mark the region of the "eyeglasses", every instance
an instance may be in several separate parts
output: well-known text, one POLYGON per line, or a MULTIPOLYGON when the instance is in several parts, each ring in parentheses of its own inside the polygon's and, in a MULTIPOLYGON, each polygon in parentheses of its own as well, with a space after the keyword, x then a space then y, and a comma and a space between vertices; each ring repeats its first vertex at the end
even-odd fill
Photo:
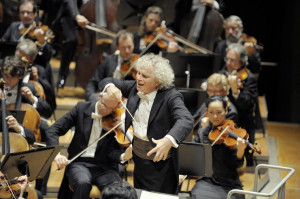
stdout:
POLYGON ((26 15, 24 14, 30 15, 34 13, 30 11, 21 11, 19 13, 22 15, 26 15))
POLYGON ((236 59, 233 59, 225 57, 224 60, 225 62, 229 62, 228 61, 233 63, 237 61, 236 59))

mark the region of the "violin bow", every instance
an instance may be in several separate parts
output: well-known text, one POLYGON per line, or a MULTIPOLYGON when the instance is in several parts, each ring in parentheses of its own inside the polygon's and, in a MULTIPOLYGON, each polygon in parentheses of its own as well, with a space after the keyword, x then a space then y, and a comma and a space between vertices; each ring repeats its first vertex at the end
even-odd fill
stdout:
POLYGON ((111 37, 116 38, 116 33, 113 32, 106 29, 100 27, 93 23, 91 23, 85 26, 85 27, 90 30, 92 30, 96 32, 98 32, 111 37))
POLYGON ((76 155, 70 160, 68 160, 68 164, 69 164, 79 157, 80 156, 85 152, 93 145, 101 140, 105 137, 111 132, 115 130, 115 129, 121 125, 124 120, 125 119, 121 120, 112 128, 100 137, 97 139, 87 147, 76 155))
POLYGON ((215 140, 211 145, 212 147, 219 139, 227 130, 230 126, 230 125, 226 126, 225 128, 215 140))

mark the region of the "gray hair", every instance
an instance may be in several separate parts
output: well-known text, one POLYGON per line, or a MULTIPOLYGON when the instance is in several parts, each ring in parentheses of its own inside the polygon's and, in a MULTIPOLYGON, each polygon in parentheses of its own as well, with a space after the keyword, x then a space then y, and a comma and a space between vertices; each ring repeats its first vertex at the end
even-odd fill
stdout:
POLYGON ((172 68, 168 60, 167 59, 155 54, 151 53, 152 54, 147 54, 141 57, 136 61, 135 66, 138 72, 140 67, 153 67, 154 69, 154 76, 158 81, 160 84, 159 89, 166 88, 173 86, 174 78, 174 73, 172 68))
POLYGON ((243 23, 240 17, 239 17, 235 15, 230 15, 232 16, 227 17, 224 24, 226 24, 228 22, 237 22, 238 26, 241 31, 243 31, 243 23))
POLYGON ((38 52, 39 51, 37 47, 33 41, 29 39, 25 39, 19 43, 16 48, 18 50, 29 56, 31 60, 35 58, 37 56, 38 52))
POLYGON ((227 47, 226 52, 226 54, 231 50, 239 54, 240 63, 241 62, 245 64, 248 64, 248 57, 247 52, 244 46, 238 43, 235 43, 231 44, 227 47))

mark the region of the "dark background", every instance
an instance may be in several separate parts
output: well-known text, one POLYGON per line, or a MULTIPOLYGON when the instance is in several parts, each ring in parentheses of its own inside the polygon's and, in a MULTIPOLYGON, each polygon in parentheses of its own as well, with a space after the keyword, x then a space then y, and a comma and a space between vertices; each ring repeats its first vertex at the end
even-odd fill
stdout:
POLYGON ((294 0, 283 2, 254 0, 250 1, 232 0, 226 0, 222 13, 225 18, 231 15, 239 15, 243 21, 244 27, 244 32, 256 38, 259 43, 263 44, 264 50, 261 55, 263 62, 276 62, 278 66, 263 66, 263 70, 259 81, 260 91, 260 95, 265 94, 268 108, 268 121, 276 121, 296 123, 300 123, 300 52, 299 48, 300 42, 300 1, 294 0))

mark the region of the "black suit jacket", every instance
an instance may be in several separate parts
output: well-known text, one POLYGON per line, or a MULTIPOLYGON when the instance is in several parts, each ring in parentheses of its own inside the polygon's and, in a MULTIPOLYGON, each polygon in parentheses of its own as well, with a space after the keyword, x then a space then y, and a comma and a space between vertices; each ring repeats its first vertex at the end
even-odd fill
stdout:
MULTIPOLYGON (((58 137, 64 135, 68 132, 68 130, 75 126, 75 133, 71 142, 68 148, 69 159, 73 158, 77 154, 87 147, 89 140, 91 132, 93 120, 91 117, 91 113, 95 111, 95 102, 79 102, 77 105, 61 118, 54 123, 46 132, 47 140, 47 145, 51 146, 60 144, 59 143, 58 137)), ((118 166, 118 162, 120 162, 120 155, 122 154, 123 150, 116 141, 114 137, 114 133, 111 133, 101 140, 98 143, 95 154, 95 158, 101 167, 105 170, 112 169, 117 170, 118 166)), ((105 132, 103 129, 101 134, 102 136, 105 132)))
MULTIPOLYGON (((20 21, 15 21, 17 22, 13 22, 8 28, 1 39, 3 41, 12 41, 17 42, 18 40, 21 36, 20 32, 19 27, 22 22, 20 21)), ((38 54, 36 58, 35 62, 39 64, 44 65, 49 62, 51 58, 53 53, 53 49, 51 45, 49 44, 47 44, 41 48, 39 51, 43 53, 40 55, 38 54)), ((26 36, 25 37, 26 39, 26 36)))
POLYGON ((98 85, 101 80, 107 77, 112 77, 115 70, 118 64, 118 55, 113 54, 108 56, 107 56, 103 62, 101 63, 92 77, 89 81, 86 87, 86 100, 90 100, 90 96, 94 93, 99 92, 98 85))
MULTIPOLYGON (((150 113, 147 132, 147 137, 154 147, 156 145, 152 142, 152 138, 156 139, 160 139, 164 137, 168 134, 176 139, 177 143, 181 143, 187 136, 190 132, 192 128, 193 124, 193 119, 190 113, 185 106, 184 103, 182 94, 178 92, 174 87, 169 89, 160 89, 157 93, 150 113)), ((136 81, 119 80, 111 78, 106 78, 100 82, 99 87, 102 91, 107 83, 112 83, 121 90, 124 97, 128 98, 127 105, 128 110, 129 110, 133 116, 138 107, 140 100, 139 96, 137 94, 136 81)), ((126 132, 132 122, 132 118, 130 116, 128 112, 126 112, 125 127, 126 132)))

